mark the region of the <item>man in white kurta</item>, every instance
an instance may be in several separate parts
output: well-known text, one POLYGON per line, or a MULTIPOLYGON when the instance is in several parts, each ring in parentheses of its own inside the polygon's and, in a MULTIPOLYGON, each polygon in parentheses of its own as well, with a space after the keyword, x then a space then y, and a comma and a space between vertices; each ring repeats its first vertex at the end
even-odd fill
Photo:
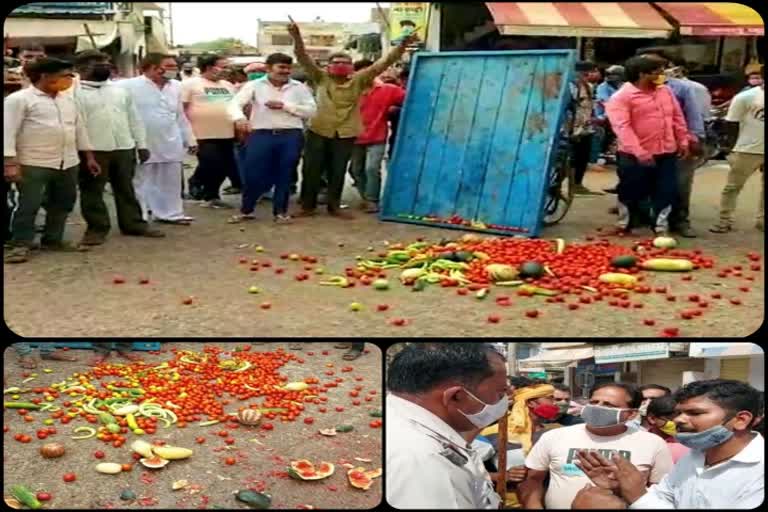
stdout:
POLYGON ((174 58, 150 53, 142 64, 143 76, 117 82, 115 86, 124 88, 130 92, 146 129, 147 144, 151 157, 138 167, 133 183, 145 220, 148 220, 150 211, 153 218, 161 222, 187 225, 193 218, 184 214, 182 196, 182 163, 186 153, 196 151, 196 141, 184 112, 181 100, 181 83, 173 78, 178 72, 178 66, 174 58))

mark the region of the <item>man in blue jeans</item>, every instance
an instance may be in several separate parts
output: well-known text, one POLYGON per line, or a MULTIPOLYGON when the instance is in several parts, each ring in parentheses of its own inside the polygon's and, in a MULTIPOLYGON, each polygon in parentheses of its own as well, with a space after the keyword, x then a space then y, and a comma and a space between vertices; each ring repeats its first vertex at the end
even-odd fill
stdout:
POLYGON ((291 78, 293 58, 280 52, 267 57, 267 76, 250 82, 242 87, 230 104, 230 114, 241 136, 248 133, 245 160, 242 170, 244 187, 240 214, 233 217, 229 223, 238 223, 256 218, 253 214, 257 200, 274 186, 273 208, 274 220, 278 223, 288 223, 291 219, 287 212, 290 193, 291 177, 298 163, 302 151, 304 121, 316 113, 315 101, 309 89, 303 84, 291 78), (250 120, 246 120, 242 109, 251 104, 250 120))
MULTIPOLYGON (((20 366, 27 369, 33 369, 37 367, 37 362, 33 355, 33 350, 31 346, 28 342, 19 342, 12 345, 17 355, 20 366)), ((62 351, 55 348, 55 343, 39 343, 40 357, 43 360, 49 360, 68 361, 73 362, 78 360, 75 357, 67 355, 62 351)))

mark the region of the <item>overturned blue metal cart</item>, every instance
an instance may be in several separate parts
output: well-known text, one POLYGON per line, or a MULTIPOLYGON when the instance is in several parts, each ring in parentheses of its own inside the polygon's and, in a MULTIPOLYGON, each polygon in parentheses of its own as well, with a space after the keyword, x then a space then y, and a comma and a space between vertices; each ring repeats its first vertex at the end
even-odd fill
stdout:
MULTIPOLYGON (((101 342, 29 342, 30 346, 35 347, 44 344, 53 344, 56 348, 66 347, 78 349, 92 349, 93 345, 101 342)), ((161 349, 161 342, 132 342, 132 346, 133 350, 146 351, 156 351, 161 349)))
POLYGON ((571 99, 569 83, 573 78, 575 52, 571 50, 418 53, 414 55, 408 89, 395 145, 395 151, 389 166, 380 216, 382 220, 470 230, 505 235, 538 236, 545 220, 559 222, 573 197, 561 188, 568 178, 566 113, 571 99))

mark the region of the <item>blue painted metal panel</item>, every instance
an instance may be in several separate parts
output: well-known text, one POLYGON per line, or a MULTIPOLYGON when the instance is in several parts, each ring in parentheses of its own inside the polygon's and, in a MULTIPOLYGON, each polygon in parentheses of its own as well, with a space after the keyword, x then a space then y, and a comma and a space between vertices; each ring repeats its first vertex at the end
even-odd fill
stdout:
POLYGON ((30 2, 15 8, 9 15, 36 14, 104 14, 114 12, 112 6, 112 2, 30 2))
POLYGON ((493 233, 538 236, 541 226, 546 188, 553 163, 554 147, 563 121, 569 93, 567 85, 573 75, 575 52, 570 50, 418 53, 413 58, 410 80, 393 157, 390 163, 382 205, 381 220, 467 229, 493 233), (454 216, 472 222, 472 226, 442 222, 454 216))
MULTIPOLYGON (((35 347, 39 346, 39 345, 52 343, 57 347, 64 347, 86 349, 93 349, 93 344, 99 342, 30 342, 30 346, 35 347)), ((132 342, 132 346, 134 350, 147 351, 156 351, 161 349, 161 345, 160 342, 132 342)))

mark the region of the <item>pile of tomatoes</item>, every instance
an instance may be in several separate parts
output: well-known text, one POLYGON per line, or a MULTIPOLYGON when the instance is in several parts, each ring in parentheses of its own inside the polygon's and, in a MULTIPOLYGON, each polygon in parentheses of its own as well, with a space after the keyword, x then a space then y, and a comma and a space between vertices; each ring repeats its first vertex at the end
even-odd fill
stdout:
MULTIPOLYGON (((169 402, 180 408, 174 410, 178 417, 177 428, 184 428, 191 422, 210 420, 226 421, 228 417, 223 409, 235 399, 245 401, 254 398, 263 398, 259 408, 283 410, 264 414, 267 419, 280 419, 284 421, 294 421, 304 410, 304 396, 319 393, 319 379, 309 378, 305 381, 312 386, 306 391, 288 391, 281 388, 288 380, 279 374, 279 369, 290 361, 305 362, 298 357, 279 349, 274 352, 250 352, 250 346, 245 346, 233 356, 240 361, 252 364, 245 372, 236 372, 222 369, 220 365, 222 348, 216 347, 204 347, 202 357, 184 360, 185 352, 176 352, 172 361, 161 371, 151 371, 143 365, 117 366, 106 365, 93 370, 86 378, 118 377, 125 380, 110 383, 102 382, 101 386, 129 387, 133 381, 144 391, 141 401, 151 400, 161 405, 169 402)), ((139 423, 139 427, 151 435, 157 427, 156 419, 148 419, 145 424, 139 423)), ((106 391, 93 394, 99 397, 106 397, 110 394, 106 391)), ((121 434, 126 426, 121 423, 121 434)))
POLYGON ((537 279, 526 279, 526 281, 563 293, 572 293, 584 286, 602 290, 621 287, 617 285, 609 285, 599 281, 599 275, 610 272, 637 274, 641 271, 639 267, 627 269, 618 269, 611 266, 611 261, 614 257, 631 254, 636 256, 639 262, 653 258, 682 258, 690 260, 696 268, 712 268, 715 263, 713 259, 703 255, 700 250, 686 251, 653 248, 650 241, 639 243, 636 252, 622 246, 612 244, 606 240, 579 244, 575 243, 566 246, 562 254, 557 254, 553 242, 546 240, 490 239, 479 242, 461 244, 461 250, 472 252, 483 252, 489 256, 488 260, 475 259, 469 263, 469 268, 464 274, 466 278, 478 285, 488 285, 490 280, 485 268, 489 264, 506 264, 516 267, 527 261, 535 261, 547 267, 553 275, 546 274, 537 279))

